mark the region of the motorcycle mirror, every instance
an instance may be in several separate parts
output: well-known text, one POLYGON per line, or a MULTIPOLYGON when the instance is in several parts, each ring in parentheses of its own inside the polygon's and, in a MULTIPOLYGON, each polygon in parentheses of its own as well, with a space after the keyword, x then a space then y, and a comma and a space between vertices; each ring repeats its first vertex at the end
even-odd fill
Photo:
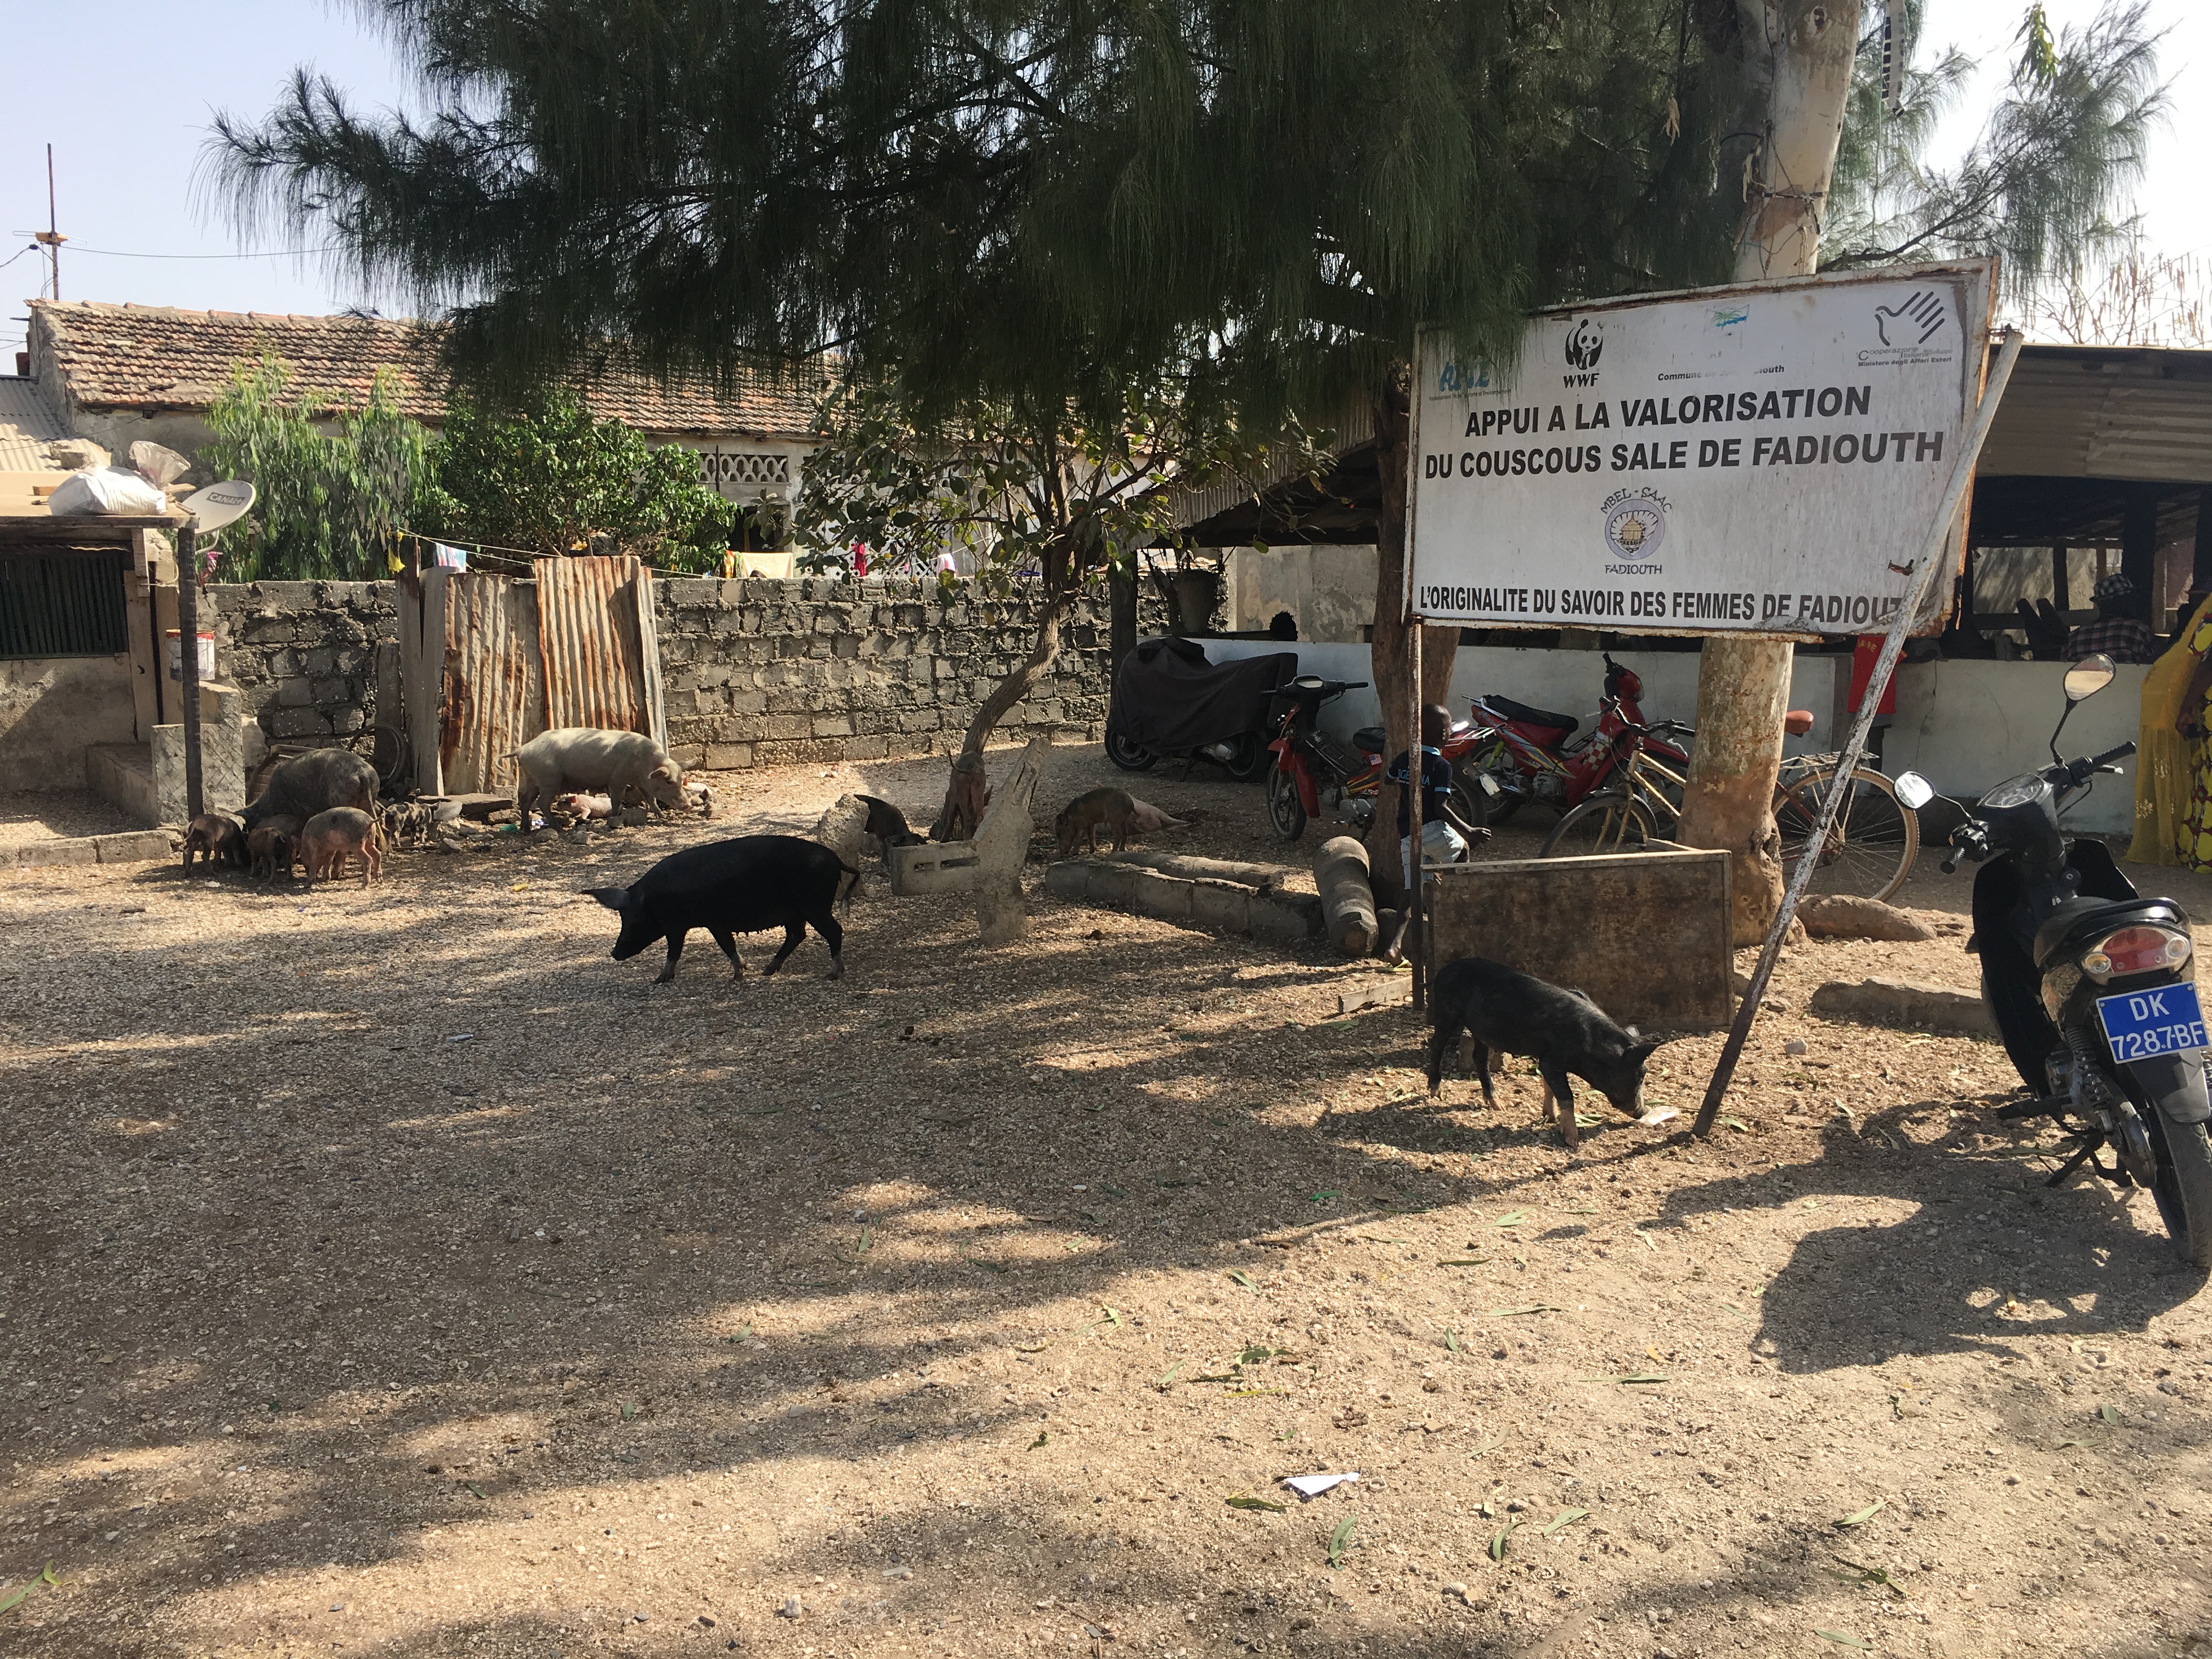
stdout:
POLYGON ((1898 775, 1893 781, 1895 793, 1899 801, 1910 809, 1917 811, 1934 799, 1936 793, 1929 783, 1917 772, 1906 771, 1898 775))
POLYGON ((2097 653, 2081 659, 2066 672, 2063 683, 2065 696, 2069 705, 2086 700, 2107 686, 2115 677, 2115 666, 2112 659, 2106 653, 2097 653))

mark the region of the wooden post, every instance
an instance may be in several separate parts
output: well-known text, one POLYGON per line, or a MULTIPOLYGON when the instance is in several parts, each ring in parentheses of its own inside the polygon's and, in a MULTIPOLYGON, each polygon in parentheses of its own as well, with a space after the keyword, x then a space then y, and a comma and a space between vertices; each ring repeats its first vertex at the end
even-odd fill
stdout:
POLYGON ((2051 546, 2054 608, 2062 617, 2070 610, 2069 564, 2069 549, 2064 544, 2051 546))
POLYGON ((974 888, 980 942, 987 947, 1012 943, 1027 935, 1030 926, 1020 881, 1034 829, 1032 803, 1051 753, 1051 738, 1042 734, 1031 738, 1015 775, 1000 786, 969 843, 979 861, 974 888))
POLYGON ((2125 605, 2127 613, 2157 627, 2160 595, 2156 592, 2157 517, 2163 486, 2155 483, 2130 483, 2123 497, 2123 534, 2120 571, 2134 583, 2134 591, 2125 605))
POLYGON ((1408 777, 1405 787, 1410 839, 1411 884, 1404 900, 1410 918, 1407 951, 1412 964, 1412 1004, 1416 1014, 1425 1010, 1428 966, 1424 896, 1423 811, 1425 805, 1425 754, 1422 744, 1422 629, 1408 606, 1406 629, 1409 707, 1408 777))
POLYGON ((178 585, 181 721, 184 729, 187 816, 196 818, 204 811, 198 649, 198 589, 195 525, 188 522, 178 533, 178 585))
POLYGON ((2192 553, 2192 587, 2199 592, 2212 592, 2212 484, 2199 488, 2192 553))

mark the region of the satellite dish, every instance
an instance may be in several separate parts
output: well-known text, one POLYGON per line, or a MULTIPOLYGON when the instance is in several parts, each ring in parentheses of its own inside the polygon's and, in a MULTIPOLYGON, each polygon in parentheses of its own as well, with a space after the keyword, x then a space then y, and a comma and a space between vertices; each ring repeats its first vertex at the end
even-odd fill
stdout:
POLYGON ((194 517, 196 531, 204 532, 220 529, 242 516, 251 508, 256 495, 252 483, 234 480, 210 484, 185 498, 179 505, 182 511, 194 517))

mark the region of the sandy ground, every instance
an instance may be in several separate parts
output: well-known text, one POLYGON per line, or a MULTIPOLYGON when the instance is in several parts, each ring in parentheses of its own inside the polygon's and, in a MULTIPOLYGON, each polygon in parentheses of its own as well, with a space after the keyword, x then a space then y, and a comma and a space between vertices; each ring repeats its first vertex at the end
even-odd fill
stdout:
MULTIPOLYGON (((724 816, 590 842, 495 836, 479 852, 394 855, 386 883, 295 891, 152 866, 0 874, 0 1052, 10 1174, 0 1210, 0 1655, 2181 1655, 2212 1646, 2207 1299, 2168 1251, 2147 1199, 2093 1182, 2044 1191, 2048 1138, 1986 1115, 2011 1091, 1994 1046, 1819 1023, 1801 1012, 1818 981, 1878 971, 1967 986, 1963 879, 1920 878, 1905 896, 1950 930, 1932 945, 1814 944, 1790 952, 1720 1135, 1708 1146, 1607 1118, 1573 1159, 1537 1127, 1534 1080, 1516 1070, 1492 1111, 1461 1080, 1429 1100, 1407 1012, 1334 1012, 1376 970, 1036 898, 1027 944, 984 953, 957 902, 859 900, 839 984, 811 939, 777 979, 736 983, 702 939, 672 986, 606 957, 615 922, 577 889, 631 876, 672 846, 743 828, 804 828, 842 789, 868 786, 927 817, 942 775, 929 766, 793 769, 717 781, 724 816), (1360 1481, 1301 1504, 1283 1476, 1355 1470, 1360 1481)), ((1199 778, 1137 785, 1198 823, 1179 846, 1273 857, 1258 790, 1199 778)), ((1720 1043, 1699 1036, 1661 1051, 1650 1096, 1691 1108, 1720 1043)), ((1046 785, 1048 807, 1109 773, 1095 751, 1066 757, 1046 785)))

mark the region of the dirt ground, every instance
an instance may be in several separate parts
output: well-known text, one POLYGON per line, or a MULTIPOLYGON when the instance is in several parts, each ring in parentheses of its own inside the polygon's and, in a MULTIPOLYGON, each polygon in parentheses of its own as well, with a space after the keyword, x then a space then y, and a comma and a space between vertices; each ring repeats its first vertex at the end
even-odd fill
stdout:
MULTIPOLYGON (((294 890, 148 865, 0 873, 0 1053, 9 1172, 0 1216, 0 1653, 46 1656, 683 1654, 1224 1656, 2201 1655, 2212 1649, 2212 1318, 2142 1197, 2088 1181, 2047 1192, 2048 1137, 1988 1115, 2012 1091, 1994 1045, 1830 1024, 1802 1012, 1818 981, 1878 971, 1970 987, 1962 878, 1920 877, 1905 896, 1948 931, 1925 945, 1814 944, 1790 951, 1713 1143, 1605 1118, 1573 1158, 1537 1126, 1534 1079, 1517 1068, 1494 1111, 1462 1080, 1430 1101, 1407 1011, 1335 1013, 1377 970, 1035 897, 1028 943, 985 953, 957 900, 891 902, 874 880, 852 912, 842 983, 812 939, 778 977, 734 981, 702 938, 672 986, 606 956, 616 923, 578 889, 629 878, 672 846, 747 829, 805 829, 839 792, 866 787, 927 817, 943 774, 931 764, 796 769, 717 779, 721 816, 576 843, 500 835, 465 854, 398 854, 383 884, 294 890), (1360 1480, 1302 1503, 1284 1476, 1354 1470, 1360 1480)), ((1159 773, 1137 792, 1198 822, 1154 846, 1277 858, 1257 787, 1159 773)), ((1692 1109, 1721 1042, 1705 1035, 1660 1052, 1649 1097, 1692 1109)), ((1094 748, 1058 759, 1041 814, 1110 772, 1094 748)), ((2158 883, 2212 916, 2206 883, 2158 883)))

